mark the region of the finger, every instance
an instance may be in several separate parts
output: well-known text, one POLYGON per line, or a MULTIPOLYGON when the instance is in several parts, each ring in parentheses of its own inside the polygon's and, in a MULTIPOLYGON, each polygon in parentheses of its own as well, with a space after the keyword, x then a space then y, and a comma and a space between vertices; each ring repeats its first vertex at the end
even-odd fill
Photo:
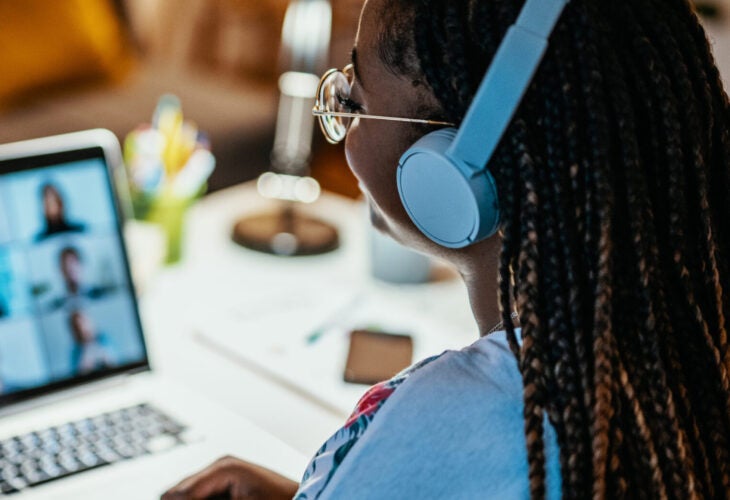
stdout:
POLYGON ((234 477, 234 474, 230 467, 231 459, 229 456, 218 460, 206 468, 199 472, 186 478, 163 494, 162 500, 183 500, 204 498, 213 495, 227 493, 234 477))

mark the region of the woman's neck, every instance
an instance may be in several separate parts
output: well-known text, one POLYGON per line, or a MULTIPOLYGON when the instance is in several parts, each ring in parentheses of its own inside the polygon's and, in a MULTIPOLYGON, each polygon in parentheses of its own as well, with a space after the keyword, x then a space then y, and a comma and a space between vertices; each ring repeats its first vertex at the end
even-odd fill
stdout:
POLYGON ((491 331, 502 319, 499 307, 498 278, 499 264, 499 252, 501 245, 500 237, 493 237, 468 249, 460 260, 458 267, 461 275, 466 285, 472 311, 478 326, 480 336, 484 336, 491 331))

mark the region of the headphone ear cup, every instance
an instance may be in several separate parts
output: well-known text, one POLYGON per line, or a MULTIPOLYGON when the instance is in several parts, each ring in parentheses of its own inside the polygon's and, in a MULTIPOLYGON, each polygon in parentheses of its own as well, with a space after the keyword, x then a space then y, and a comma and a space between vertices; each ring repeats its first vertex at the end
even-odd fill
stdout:
POLYGON ((400 157, 397 173, 397 184, 400 197, 407 213, 419 230, 434 242, 449 248, 461 248, 492 235, 497 231, 499 220, 496 185, 490 172, 485 168, 474 168, 447 153, 458 131, 454 128, 445 128, 430 133, 421 138, 400 157))

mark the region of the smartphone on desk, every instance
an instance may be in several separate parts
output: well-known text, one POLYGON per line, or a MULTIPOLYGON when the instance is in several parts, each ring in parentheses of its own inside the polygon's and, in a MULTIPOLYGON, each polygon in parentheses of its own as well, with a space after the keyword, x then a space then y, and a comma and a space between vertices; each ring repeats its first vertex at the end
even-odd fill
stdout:
POLYGON ((344 374, 344 381, 352 383, 372 385, 391 378, 404 369, 411 365, 413 354, 413 341, 411 336, 406 334, 397 334, 368 329, 358 329, 350 332, 350 342, 344 374))

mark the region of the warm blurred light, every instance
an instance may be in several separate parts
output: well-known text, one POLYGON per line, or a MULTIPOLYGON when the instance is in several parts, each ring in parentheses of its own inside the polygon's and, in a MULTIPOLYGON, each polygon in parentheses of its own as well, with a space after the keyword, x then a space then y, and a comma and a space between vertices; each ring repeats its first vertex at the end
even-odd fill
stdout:
POLYGON ((282 74, 279 79, 279 88, 282 94, 293 97, 310 98, 314 98, 319 81, 318 77, 313 74, 291 71, 282 74))
POLYGON ((264 197, 269 198, 296 201, 304 203, 311 203, 317 200, 320 194, 321 190, 319 183, 314 179, 310 177, 304 177, 266 172, 259 177, 257 184, 258 191, 264 197))

